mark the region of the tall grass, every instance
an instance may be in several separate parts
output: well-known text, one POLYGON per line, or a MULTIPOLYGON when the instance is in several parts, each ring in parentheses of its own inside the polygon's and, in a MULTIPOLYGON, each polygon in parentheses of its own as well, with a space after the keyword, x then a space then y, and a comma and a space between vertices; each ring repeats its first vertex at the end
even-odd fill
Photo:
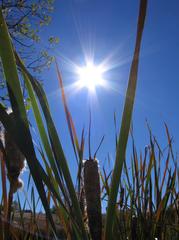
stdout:
POLYGON ((133 58, 130 72, 129 79, 124 108, 119 136, 117 143, 116 156, 115 164, 112 176, 112 180, 110 189, 108 206, 107 211, 106 223, 105 228, 105 235, 106 239, 110 239, 112 234, 112 230, 114 221, 115 209, 115 203, 116 203, 119 186, 123 164, 125 160, 125 156, 126 148, 131 121, 135 96, 136 91, 137 79, 139 59, 140 48, 144 26, 147 6, 147 0, 142 0, 140 3, 140 8, 139 12, 137 32, 135 48, 134 54, 133 58))
MULTIPOLYGON (((113 171, 108 176, 104 169, 101 173, 95 158, 96 152, 93 160, 89 155, 89 160, 83 163, 84 140, 84 129, 80 141, 77 136, 73 120, 68 107, 60 71, 56 62, 57 76, 59 81, 66 118, 75 156, 78 164, 77 189, 73 183, 66 157, 56 130, 45 93, 41 85, 29 72, 14 49, 1 10, 0 14, 0 54, 12 109, 14 116, 14 122, 0 103, 0 119, 12 142, 16 143, 18 149, 26 159, 34 182, 47 216, 47 230, 53 234, 54 238, 58 238, 57 226, 50 210, 50 201, 54 203, 59 220, 67 239, 152 239, 156 238, 162 239, 178 238, 179 208, 177 201, 178 197, 177 187, 179 175, 177 163, 172 150, 172 141, 167 126, 165 126, 167 135, 168 143, 167 149, 163 152, 150 130, 150 142, 143 155, 138 156, 133 137, 133 151, 131 161, 132 172, 128 170, 125 153, 128 139, 136 90, 140 48, 147 6, 147 0, 141 0, 140 5, 135 49, 132 63, 119 136, 116 141, 116 159, 113 171), (37 157, 31 134, 24 103, 20 82, 20 77, 24 79, 33 110, 34 116, 41 141, 41 145, 37 149, 43 162, 43 167, 37 157), (101 215, 101 203, 107 196, 107 215, 101 215), (166 168, 162 171, 161 163, 167 150, 166 168), (100 187, 99 176, 101 179, 102 187, 100 187), (124 178, 121 177, 123 172, 124 178)), ((3 213, 7 211, 7 200, 4 165, 2 161, 2 170, 3 202, 5 207, 0 220, 13 222, 13 215, 11 211, 9 218, 3 213)), ((31 192, 32 200, 33 224, 37 225, 34 191, 33 187, 31 192)), ((23 212, 25 207, 20 207, 22 229, 25 230, 23 212)), ((15 156, 11 156, 10 161, 15 161, 15 156)), ((6 239, 6 232, 1 235, 6 239)), ((11 239, 15 238, 12 233, 11 239)), ((22 204, 19 199, 19 206, 22 204)), ((24 232, 21 236, 25 237, 24 232)))

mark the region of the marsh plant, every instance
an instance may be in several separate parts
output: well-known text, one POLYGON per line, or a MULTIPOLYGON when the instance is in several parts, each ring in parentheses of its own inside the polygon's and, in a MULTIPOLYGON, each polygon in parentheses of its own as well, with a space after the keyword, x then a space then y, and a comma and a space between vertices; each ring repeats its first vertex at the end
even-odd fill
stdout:
POLYGON ((0 103, 0 119, 6 132, 5 150, 1 150, 2 196, 3 208, 0 213, 0 233, 3 239, 30 239, 34 238, 67 239, 103 239, 107 240, 116 239, 178 239, 179 229, 178 182, 179 177, 177 161, 172 148, 172 141, 167 126, 165 126, 168 142, 167 147, 163 150, 153 136, 149 127, 149 145, 145 148, 144 153, 137 153, 133 136, 132 140, 132 154, 129 171, 129 162, 126 158, 126 148, 130 131, 131 122, 137 82, 138 69, 140 49, 144 26, 147 6, 147 0, 141 0, 140 3, 135 48, 131 66, 120 130, 116 139, 115 166, 110 172, 100 169, 95 155, 84 162, 84 129, 80 140, 77 136, 73 120, 68 107, 60 71, 56 62, 57 75, 60 86, 66 118, 75 156, 78 164, 77 181, 76 188, 69 170, 68 163, 62 145, 52 118, 47 98, 42 86, 29 72, 14 48, 1 11, 0 12, 0 54, 12 111, 11 115, 7 113, 5 107, 0 103), (42 237, 38 223, 34 193, 34 187, 31 191, 31 198, 33 203, 30 230, 25 227, 24 208, 19 198, 20 229, 15 231, 13 223, 13 214, 8 207, 11 203, 11 197, 7 197, 6 184, 5 163, 10 184, 11 196, 20 187, 19 175, 24 165, 24 157, 27 161, 31 176, 46 214, 46 235, 42 237), (23 98, 20 79, 23 79, 25 83, 33 112, 34 117, 42 144, 38 147, 38 159, 31 133, 23 98), (55 209, 55 215, 59 220, 57 224, 50 208, 50 202, 53 202, 55 209), (101 214, 101 206, 105 200, 107 213, 101 214), (165 168, 161 167, 162 160, 166 163, 165 168), (59 233, 59 222, 61 229, 59 233))

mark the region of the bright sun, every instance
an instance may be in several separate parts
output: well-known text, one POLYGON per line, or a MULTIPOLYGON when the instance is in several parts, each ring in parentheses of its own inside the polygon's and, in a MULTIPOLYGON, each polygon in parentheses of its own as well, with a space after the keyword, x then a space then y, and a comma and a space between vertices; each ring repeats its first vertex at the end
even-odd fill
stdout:
POLYGON ((101 86, 104 85, 103 72, 105 71, 102 66, 98 65, 95 65, 91 62, 87 62, 86 66, 83 67, 79 67, 77 72, 79 76, 78 84, 80 88, 85 87, 89 89, 87 90, 94 91, 95 91, 96 86, 101 85, 101 86))

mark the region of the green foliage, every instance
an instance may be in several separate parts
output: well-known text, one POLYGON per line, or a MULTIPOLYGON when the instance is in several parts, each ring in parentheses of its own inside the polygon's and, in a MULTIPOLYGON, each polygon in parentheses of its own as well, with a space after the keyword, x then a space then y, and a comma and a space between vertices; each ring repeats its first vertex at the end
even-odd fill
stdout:
MULTIPOLYGON (((50 109, 46 95, 41 85, 30 73, 18 54, 14 49, 2 14, 0 11, 0 54, 11 106, 16 120, 12 120, 5 110, 4 106, 0 103, 0 119, 5 129, 27 160, 28 166, 47 217, 46 221, 45 234, 52 234, 54 238, 79 239, 94 240, 98 230, 92 229, 90 221, 95 215, 86 215, 85 200, 90 199, 92 208, 98 191, 99 196, 96 202, 100 207, 100 188, 97 162, 94 167, 97 178, 86 178, 85 186, 89 184, 90 190, 94 185, 97 190, 90 195, 90 191, 84 190, 83 169, 84 133, 83 131, 80 142, 77 136, 74 124, 68 107, 62 80, 59 69, 56 63, 58 77, 66 118, 73 147, 79 168, 77 175, 78 185, 76 189, 73 183, 64 151, 51 115, 50 109), (26 111, 31 103, 40 139, 40 143, 35 150, 26 111), (24 104, 20 78, 23 76, 28 92, 28 100, 24 104), (41 163, 37 158, 36 154, 38 150, 41 163), (60 222, 61 232, 56 231, 60 222), (53 218, 52 213, 58 218, 58 222, 53 218), (17 68, 21 70, 22 76, 18 73, 17 68), (49 208, 53 203, 53 209, 49 208)), ((141 0, 136 46, 130 74, 119 138, 116 142, 116 160, 114 169, 107 173, 105 169, 100 174, 102 186, 101 190, 102 194, 101 201, 107 200, 107 215, 100 216, 100 211, 98 211, 99 219, 103 219, 102 239, 137 240, 150 240, 156 238, 163 240, 168 239, 178 239, 179 235, 178 221, 179 217, 178 190, 179 173, 177 159, 173 152, 171 135, 166 124, 167 146, 163 150, 149 128, 149 145, 138 155, 133 135, 132 136, 132 150, 131 163, 129 167, 125 154, 129 133, 135 95, 140 46, 145 16, 147 0, 141 0), (161 168, 164 161, 165 168, 161 168)), ((17 234, 14 229, 8 232, 8 237, 11 233, 13 239, 28 239, 29 235, 35 239, 39 238, 41 233, 38 226, 37 207, 38 201, 35 195, 35 187, 29 188, 30 177, 26 188, 31 194, 30 200, 26 198, 23 207, 18 194, 19 220, 22 230, 17 234), (30 206, 31 226, 28 233, 25 227, 25 206, 27 202, 30 206)), ((9 220, 5 213, 5 195, 3 191, 2 201, 3 207, 0 212, 0 233, 3 239, 8 239, 6 235, 9 222, 13 225, 14 213, 9 210, 9 220)), ((36 15, 37 6, 33 5, 33 11, 36 15)), ((2 180, 2 186, 6 185, 2 180)), ((45 1, 50 3, 53 1, 45 1)))
MULTIPOLYGON (((0 0, 0 6, 2 9, 3 15, 6 21, 7 25, 13 44, 23 60, 25 61, 27 66, 29 70, 33 71, 36 75, 42 72, 44 68, 49 68, 54 59, 51 53, 51 49, 55 47, 55 46, 59 41, 57 37, 53 37, 51 36, 45 40, 41 41, 40 30, 41 28, 49 25, 51 21, 51 14, 53 11, 54 0, 50 1, 42 0, 38 1, 10 0, 0 0)), ((8 96, 7 91, 5 91, 6 86, 2 73, 0 79, 0 86, 1 100, 7 104, 8 96)), ((2 72, 2 68, 0 66, 0 72, 2 72)), ((24 96, 25 94, 25 87, 24 89, 24 96)))
POLYGON ((52 13, 53 9, 53 2, 55 1, 46 1, 42 0, 38 1, 32 1, 13 0, 9 1, 0 1, 1 7, 9 30, 12 38, 16 43, 16 41, 21 44, 26 44, 26 40, 31 39, 35 41, 39 41, 40 38, 38 33, 39 31, 39 26, 49 25, 50 21, 51 23, 51 18, 50 14, 52 13))

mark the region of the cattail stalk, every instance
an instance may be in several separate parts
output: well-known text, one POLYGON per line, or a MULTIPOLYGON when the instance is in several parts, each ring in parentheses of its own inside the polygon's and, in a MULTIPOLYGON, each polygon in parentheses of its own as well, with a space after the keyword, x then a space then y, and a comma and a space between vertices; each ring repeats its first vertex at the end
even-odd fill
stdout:
MULTIPOLYGON (((3 146, 2 141, 0 142, 1 146, 0 152, 1 168, 1 177, 2 185, 3 201, 3 216, 1 212, 0 215, 1 213, 0 222, 0 237, 1 235, 3 239, 3 235, 6 234, 7 225, 2 219, 6 219, 7 218, 8 208, 8 201, 7 194, 6 177, 6 170, 4 158, 4 151, 5 153, 3 146)), ((4 235, 6 236, 8 235, 4 235)))
POLYGON ((85 195, 87 208, 88 222, 91 236, 93 240, 101 240, 102 234, 102 224, 101 203, 101 198, 100 193, 101 195, 100 186, 100 181, 98 169, 98 163, 96 159, 85 160, 87 161, 84 164, 84 181, 85 195))
POLYGON ((7 215, 7 208, 8 204, 7 193, 6 176, 6 170, 5 161, 5 157, 4 140, 4 130, 3 126, 0 121, 0 154, 1 170, 1 177, 2 185, 3 201, 3 207, 4 205, 3 210, 5 218, 7 215))
POLYGON ((4 155, 3 151, 0 150, 0 154, 1 166, 1 173, 2 189, 3 197, 4 209, 3 207, 4 216, 7 216, 7 208, 8 204, 7 195, 6 178, 6 170, 5 166, 4 155))

